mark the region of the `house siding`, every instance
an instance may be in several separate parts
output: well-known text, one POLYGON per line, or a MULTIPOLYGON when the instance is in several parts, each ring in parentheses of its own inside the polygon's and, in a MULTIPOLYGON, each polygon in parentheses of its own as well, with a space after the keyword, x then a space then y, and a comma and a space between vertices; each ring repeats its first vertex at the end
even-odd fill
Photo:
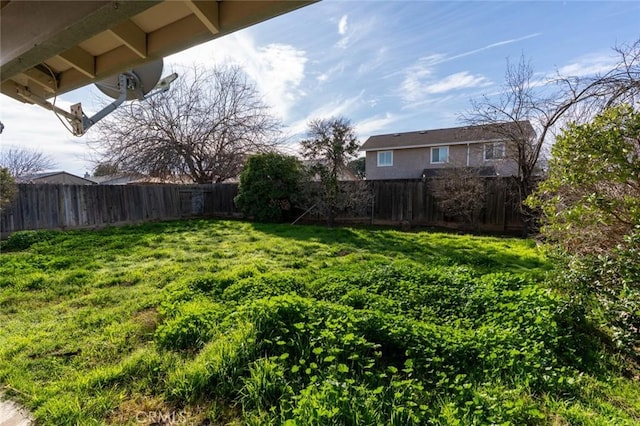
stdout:
POLYGON ((517 163, 511 159, 484 161, 484 143, 449 145, 449 164, 431 164, 431 147, 396 149, 384 151, 393 151, 393 166, 377 166, 377 151, 366 151, 366 180, 411 179, 421 179, 424 169, 437 169, 451 166, 460 167, 478 167, 493 166, 498 174, 502 176, 511 176, 517 174, 517 163))

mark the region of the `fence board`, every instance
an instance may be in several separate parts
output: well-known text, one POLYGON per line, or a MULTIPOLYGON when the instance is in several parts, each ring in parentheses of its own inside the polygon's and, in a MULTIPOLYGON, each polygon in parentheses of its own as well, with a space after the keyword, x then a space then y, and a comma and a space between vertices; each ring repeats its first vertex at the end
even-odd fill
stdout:
POLYGON ((86 185, 18 184, 18 196, 13 204, 0 214, 0 233, 4 236, 19 230, 95 228, 113 224, 135 223, 145 221, 178 219, 182 217, 203 217, 208 216, 237 217, 239 213, 232 200, 237 193, 238 184, 188 185, 128 185, 124 186, 86 185))
MULTIPOLYGON (((0 214, 0 233, 4 236, 19 230, 93 228, 119 224, 136 223, 145 221, 200 217, 214 217, 233 218, 242 217, 233 200, 238 190, 238 184, 222 184, 205 185, 76 185, 20 184, 17 197, 13 204, 0 214)), ((346 212, 336 220, 346 223, 366 223, 390 225, 441 226, 459 229, 470 229, 472 225, 458 222, 446 216, 429 190, 427 182, 393 180, 367 182, 373 198, 367 211, 358 216, 354 213, 346 212)), ((507 181, 488 177, 486 181, 485 205, 475 227, 480 230, 517 232, 522 230, 523 225, 517 198, 506 186, 507 181)), ((325 223, 325 219, 316 214, 308 214, 305 220, 325 223)))

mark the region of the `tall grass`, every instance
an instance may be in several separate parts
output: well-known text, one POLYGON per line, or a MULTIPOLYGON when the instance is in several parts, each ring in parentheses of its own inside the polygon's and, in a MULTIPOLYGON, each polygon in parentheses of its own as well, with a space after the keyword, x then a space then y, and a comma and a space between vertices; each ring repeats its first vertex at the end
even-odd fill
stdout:
POLYGON ((6 393, 28 406, 41 424, 134 424, 141 419, 175 418, 197 424, 311 424, 318 425, 501 424, 637 424, 640 420, 640 387, 637 380, 623 378, 617 360, 589 336, 590 326, 577 307, 544 284, 549 265, 532 241, 423 232, 407 233, 385 230, 249 224, 229 221, 182 221, 101 230, 17 234, 1 244, 0 267, 0 382, 6 393))

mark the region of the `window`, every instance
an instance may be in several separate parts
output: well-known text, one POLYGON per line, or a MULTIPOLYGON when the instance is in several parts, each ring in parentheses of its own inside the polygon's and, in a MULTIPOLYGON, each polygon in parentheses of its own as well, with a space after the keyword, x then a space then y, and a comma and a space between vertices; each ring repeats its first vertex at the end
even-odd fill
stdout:
POLYGON ((501 142, 497 143, 488 143, 484 145, 484 159, 485 161, 489 160, 502 159, 505 157, 505 144, 501 142))
POLYGON ((431 163, 444 163, 448 162, 448 146, 443 146, 441 147, 432 147, 431 150, 431 163))
POLYGON ((377 166, 379 167, 383 167, 392 166, 393 164, 393 151, 381 151, 377 153, 377 166))

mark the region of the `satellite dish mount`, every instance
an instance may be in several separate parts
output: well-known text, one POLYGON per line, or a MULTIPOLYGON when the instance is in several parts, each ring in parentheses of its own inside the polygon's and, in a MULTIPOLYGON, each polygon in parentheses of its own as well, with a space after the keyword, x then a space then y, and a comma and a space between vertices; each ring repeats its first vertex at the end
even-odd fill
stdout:
POLYGON ((92 126, 115 110, 124 102, 128 100, 143 100, 167 91, 173 81, 179 77, 175 72, 159 81, 163 65, 161 59, 125 72, 97 83, 96 86, 104 93, 115 100, 91 117, 86 116, 83 111, 81 103, 74 104, 70 108, 70 113, 29 92, 27 88, 19 89, 19 94, 23 97, 62 116, 68 121, 75 136, 82 136, 92 126))

